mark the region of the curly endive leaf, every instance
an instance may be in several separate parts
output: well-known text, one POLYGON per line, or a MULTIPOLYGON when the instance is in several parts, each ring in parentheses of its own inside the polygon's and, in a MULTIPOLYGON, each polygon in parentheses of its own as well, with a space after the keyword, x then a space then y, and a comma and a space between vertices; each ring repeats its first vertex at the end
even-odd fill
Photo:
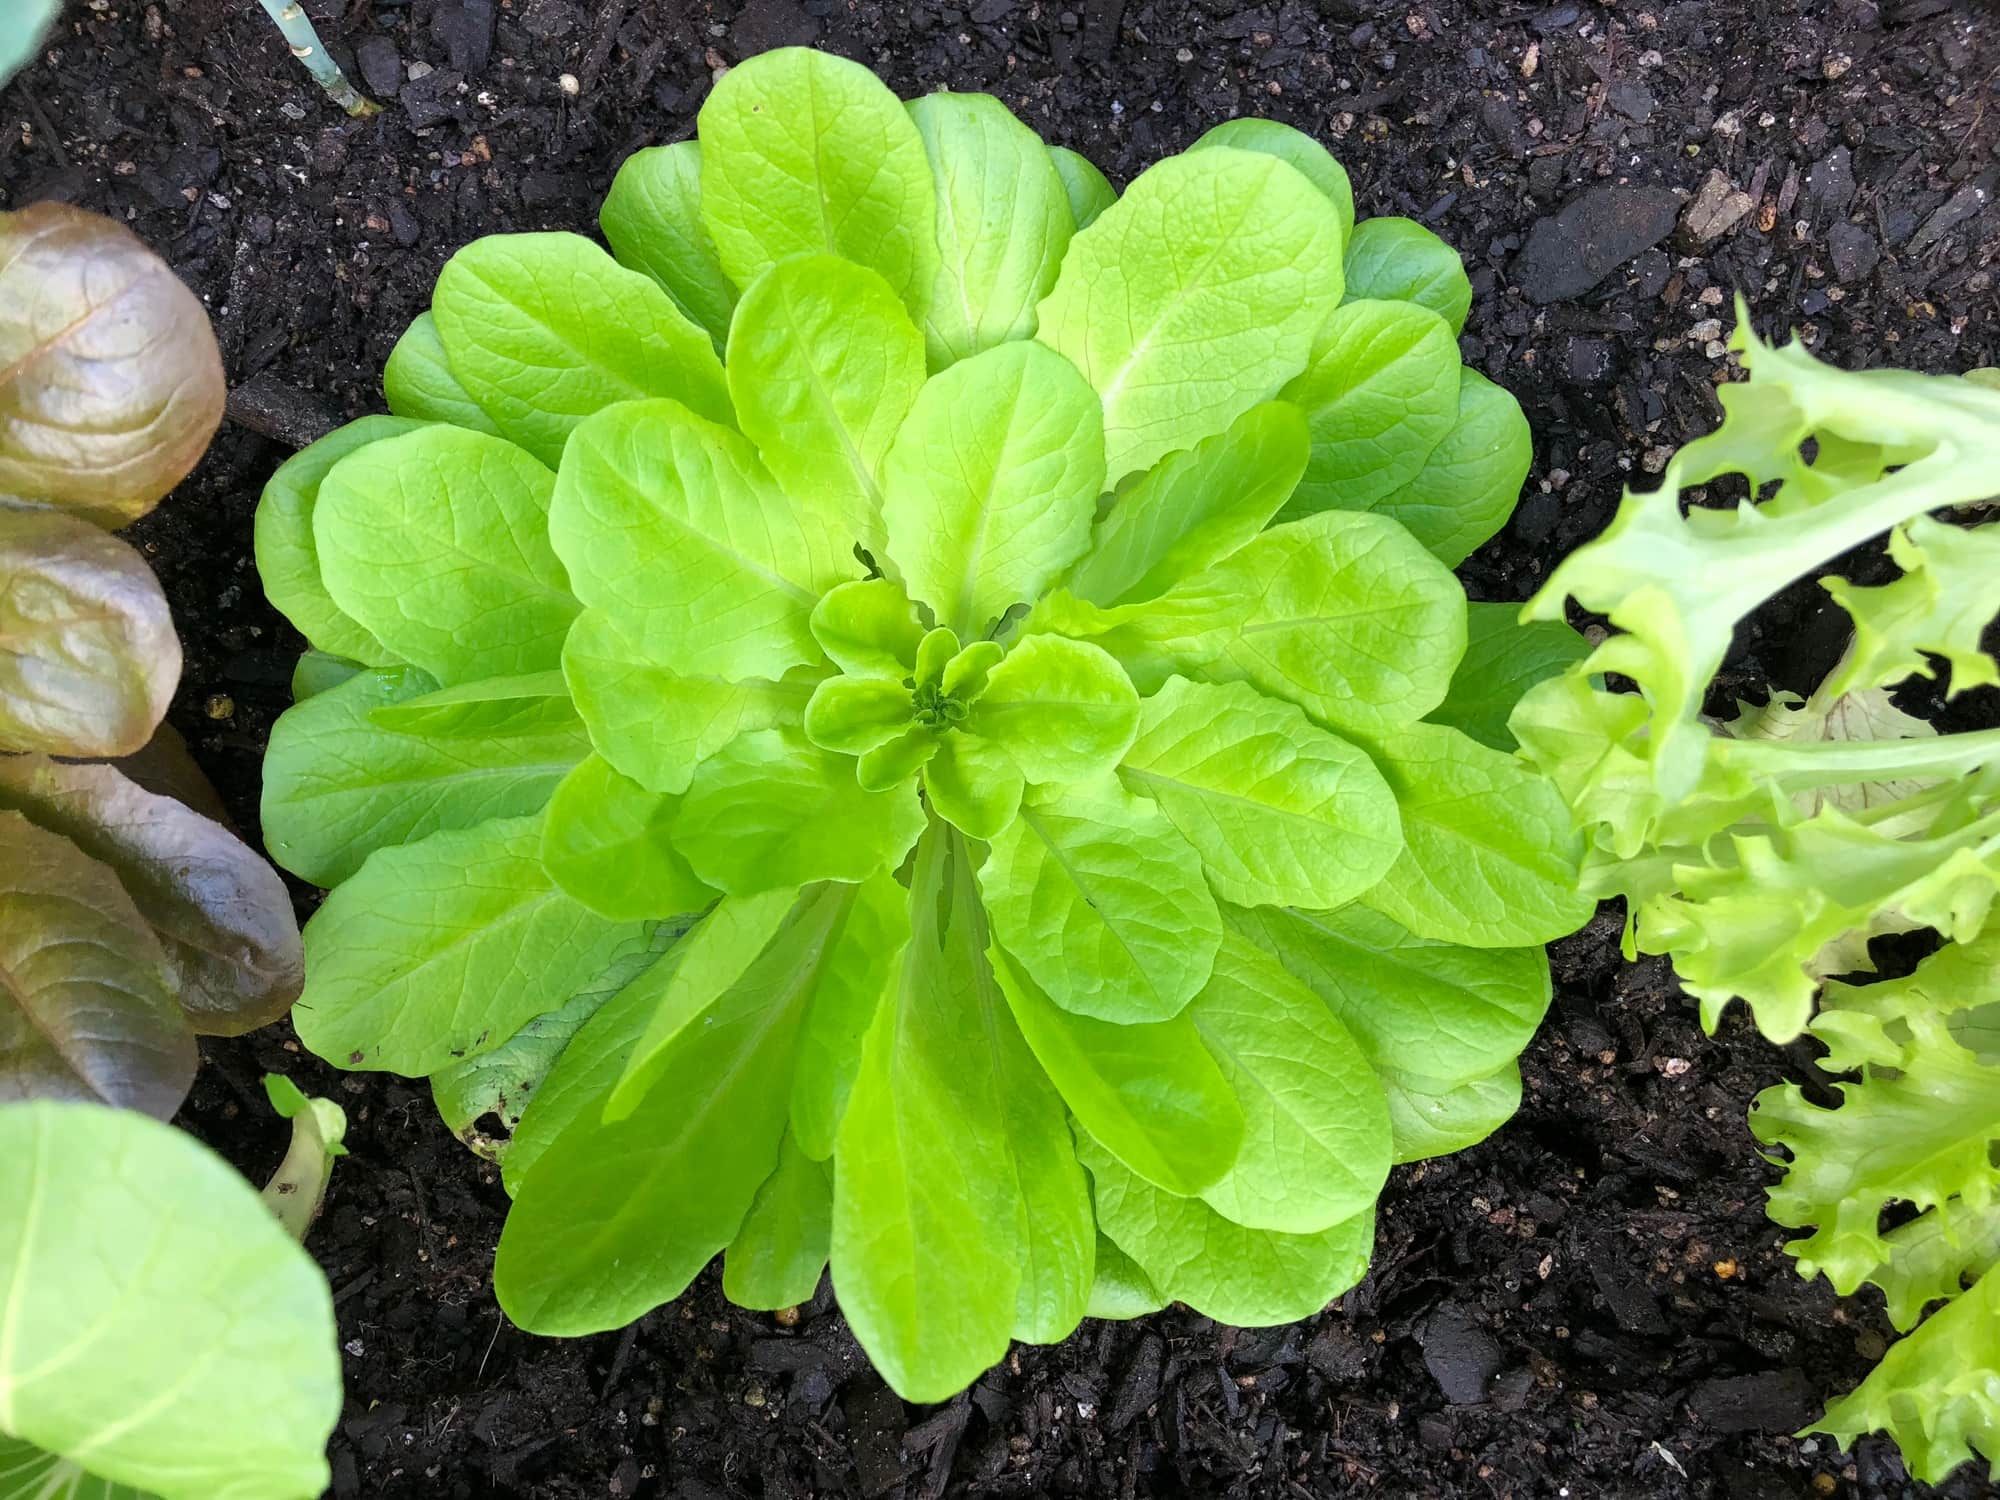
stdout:
POLYGON ((50 503, 105 527, 120 527, 146 514, 197 462, 222 418, 226 389, 219 355, 201 302, 130 231, 103 217, 47 201, 0 217, 0 494, 50 503))
POLYGON ((1910 675, 1934 676, 1926 652, 1942 656, 1951 666, 1950 697, 1977 686, 2000 684, 2000 664, 1981 648, 1981 635, 2000 613, 1995 577, 2000 577, 2000 529, 1989 525, 1964 529, 1919 516, 1890 533, 1889 554, 1904 573, 1886 586, 1862 587, 1834 577, 1823 584, 1855 621, 1856 646, 1827 688, 1836 693, 1890 684, 1910 675))
POLYGON ((1882 1362, 1856 1390, 1832 1403, 1813 1429, 1833 1434, 1843 1448, 1865 1433, 1881 1429, 1894 1439, 1913 1475, 1929 1483, 1941 1482, 1955 1467, 1977 1456, 1986 1459, 1990 1477, 2000 1479, 2000 1277, 1987 1275, 1970 1291, 1938 1312, 1917 1331, 1891 1347, 1882 1362))
POLYGON ((161 942, 180 1008, 196 1033, 235 1036, 274 1021, 290 1007, 303 986, 303 952, 289 894, 276 872, 226 828, 171 798, 146 791, 109 765, 71 764, 38 756, 0 757, 0 807, 23 814, 41 828, 71 840, 83 854, 111 868, 161 942))
POLYGON ((68 755, 114 756, 135 752, 147 742, 168 707, 181 668, 181 651, 162 590, 134 549, 81 520, 48 509, 13 506, 0 501, 0 752, 39 751, 68 755))
POLYGON ((66 839, 39 828, 17 812, 0 811, 0 1102, 40 1098, 91 1100, 169 1118, 187 1093, 196 1065, 195 1044, 171 996, 166 961, 160 945, 111 870, 86 856, 66 839))

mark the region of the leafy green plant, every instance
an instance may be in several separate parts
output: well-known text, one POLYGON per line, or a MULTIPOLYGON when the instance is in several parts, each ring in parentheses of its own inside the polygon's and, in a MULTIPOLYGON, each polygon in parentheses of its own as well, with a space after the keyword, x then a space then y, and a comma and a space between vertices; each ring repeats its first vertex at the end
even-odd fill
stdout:
POLYGON ((294 1143, 263 1201, 230 1167, 190 1137, 136 1113, 76 1102, 0 1103, 0 1200, 10 1208, 0 1227, 0 1495, 118 1500, 313 1500, 331 1481, 324 1449, 342 1405, 332 1303, 324 1278, 298 1242, 319 1202, 346 1126, 342 1111, 326 1099, 307 1100, 287 1079, 266 1081, 275 1108, 294 1119, 294 1143))
POLYGON ((218 802, 162 719, 180 672, 180 650, 162 591, 136 551, 107 532, 141 517, 195 464, 221 417, 225 393, 219 357, 201 305, 139 241, 110 221, 57 204, 0 215, 0 616, 0 1099, 71 1096, 172 1115, 194 1076, 196 1033, 235 1035, 280 1017, 302 986, 300 935, 282 879, 228 830, 218 802))
POLYGON ((857 64, 792 49, 735 68, 702 109, 699 141, 638 153, 620 172, 602 216, 616 259, 575 235, 501 235, 460 250, 384 372, 391 407, 301 452, 265 491, 256 540, 267 591, 314 645, 266 761, 264 828, 277 859, 335 889, 309 926, 300 1036, 335 1063, 430 1077, 444 1116, 502 1162, 514 1203, 495 1271, 502 1304, 524 1328, 565 1335, 618 1326, 673 1297, 720 1251, 725 1292, 749 1308, 808 1298, 830 1259, 841 1305, 888 1381, 916 1400, 951 1395, 1021 1339, 1059 1340, 1088 1312, 1129 1317, 1174 1297, 1238 1323, 1308 1315, 1362 1274, 1389 1165, 1477 1141, 1518 1104, 1517 1058, 1550 997, 1543 943, 1586 917, 1559 802, 1512 754, 1496 692, 1556 669, 1569 654, 1492 606, 1473 616, 1448 568, 1505 520, 1528 459, 1513 400, 1459 364, 1452 325, 1469 299, 1455 255, 1414 225, 1370 238, 1365 297, 1342 301, 1351 194, 1334 158, 1288 127, 1238 121, 1143 173, 1123 195, 984 96, 934 95, 905 106, 857 64), (1456 684, 1470 630, 1490 670, 1456 684))
POLYGON ((1571 597, 1621 629, 1565 674, 1531 689, 1511 717, 1525 752, 1563 789, 1585 834, 1584 889, 1627 899, 1630 946, 1668 955, 1711 1028, 1730 999, 1743 998, 1766 1036, 1785 1042, 1807 1028, 1827 1046, 1826 1069, 1854 1075, 1836 1108, 1815 1105, 1793 1084, 1765 1091, 1750 1120, 1758 1139, 1788 1153, 1784 1178, 1769 1195, 1774 1220, 1812 1233, 1791 1245, 1802 1275, 1825 1274, 1842 1294, 1870 1282, 1884 1289, 1894 1325, 1913 1332, 1854 1393, 1832 1404, 1819 1425, 1844 1441, 1875 1427, 1889 1431, 1918 1475, 1936 1480, 1978 1450, 2000 1474, 2000 1352, 1989 1268, 2000 1255, 2000 1047, 2000 933, 1991 910, 2000 882, 2000 728, 1944 734, 1894 706, 1889 687, 1948 666, 1950 695, 2000 681, 1981 637, 2000 610, 2000 530, 1972 509, 1994 493, 1993 455, 2000 450, 2000 392, 1969 379, 1837 370, 1757 340, 1743 320, 1734 339, 1750 379, 1722 387, 1723 426, 1677 453, 1656 492, 1628 496, 1609 530, 1558 567, 1527 613, 1556 620, 1571 597), (1807 699, 1784 693, 1721 720, 1703 715, 1704 696, 1740 621, 1767 598, 1885 532, 1899 578, 1868 587, 1830 576, 1823 585, 1854 623, 1846 653, 1807 699), (1868 981, 1871 937, 1931 931, 1945 944, 1905 977, 1868 981), (1755 497, 1733 507, 1680 509, 1684 492, 1739 475, 1755 497), (1628 677, 1638 692, 1612 692, 1602 673, 1628 677))

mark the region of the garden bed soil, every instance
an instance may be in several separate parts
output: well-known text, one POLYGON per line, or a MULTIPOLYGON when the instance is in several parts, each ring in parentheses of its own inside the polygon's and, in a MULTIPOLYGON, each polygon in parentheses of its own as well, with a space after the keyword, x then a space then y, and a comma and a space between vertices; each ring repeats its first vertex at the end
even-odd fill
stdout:
MULTIPOLYGON (((188 659, 173 717, 244 827, 254 831, 259 759, 301 642, 261 599, 250 552, 252 507, 290 440, 380 407, 379 368, 454 247, 494 230, 589 229, 613 170, 633 148, 689 136, 715 69, 777 44, 814 42, 868 62, 905 96, 941 87, 996 92, 1048 139, 1082 149, 1119 181, 1226 117, 1269 114, 1326 139, 1352 172, 1361 213, 1414 216, 1464 251, 1476 293, 1463 356, 1520 396, 1537 433, 1535 472, 1511 525, 1460 571, 1475 599, 1520 600, 1682 441, 1712 426, 1734 292, 1767 334, 1794 325, 1835 361, 1949 371, 1998 362, 1995 25, 1984 5, 1920 0, 1621 0, 1621 4, 1336 0, 976 0, 894 7, 865 0, 308 0, 326 35, 385 111, 351 122, 315 93, 251 0, 91 0, 69 6, 42 59, 0 96, 0 205, 61 197, 128 222, 208 301, 239 414, 193 478, 136 533, 172 598, 188 659)), ((420 1084, 326 1069, 279 1029, 214 1043, 183 1123, 258 1176, 283 1147, 255 1080, 275 1067, 348 1107, 352 1147, 311 1244, 335 1287, 349 1399, 331 1451, 338 1497, 1138 1495, 1801 1496, 1918 1494, 1889 1443, 1864 1439, 1852 1453, 1788 1435, 1862 1375, 1890 1337, 1877 1297, 1843 1300, 1794 1276, 1761 1201, 1771 1177, 1743 1123, 1760 1087, 1812 1076, 1809 1047, 1770 1048, 1736 1015, 1707 1039, 1663 961, 1622 962, 1617 911, 1554 947, 1557 1001, 1529 1054, 1520 1117, 1475 1151, 1397 1171, 1383 1200, 1374 1269, 1330 1311, 1292 1328, 1234 1331, 1179 1309, 1130 1324, 1090 1324, 1059 1348, 1024 1347, 953 1404, 909 1408, 873 1377, 826 1292, 788 1321, 728 1307, 714 1274, 625 1333, 560 1343, 521 1334, 498 1313, 489 1274, 506 1202, 495 1173, 447 1134, 420 1084)), ((1723 688, 1750 695, 1811 683, 1840 645, 1837 616, 1807 583, 1744 628, 1723 688)), ((1991 693, 1960 698, 1954 722, 1995 722, 1991 693)))

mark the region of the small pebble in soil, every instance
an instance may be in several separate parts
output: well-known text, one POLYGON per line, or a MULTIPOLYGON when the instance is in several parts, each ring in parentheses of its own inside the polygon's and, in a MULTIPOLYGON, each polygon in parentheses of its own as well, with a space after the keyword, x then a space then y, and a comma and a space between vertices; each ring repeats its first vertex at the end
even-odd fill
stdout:
POLYGON ((235 703, 228 695, 216 694, 207 698, 205 705, 205 712, 210 719, 219 721, 231 718, 235 713, 235 703))
POLYGON ((581 86, 576 74, 564 73, 558 78, 558 85, 562 93, 573 98, 580 93, 581 86))

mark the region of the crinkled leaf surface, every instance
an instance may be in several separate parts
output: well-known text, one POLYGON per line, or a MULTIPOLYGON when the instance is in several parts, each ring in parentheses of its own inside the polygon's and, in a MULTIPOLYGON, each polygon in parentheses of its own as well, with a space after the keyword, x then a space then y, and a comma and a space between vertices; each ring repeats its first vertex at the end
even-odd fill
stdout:
POLYGON ((725 271, 745 291, 774 262, 802 252, 828 252, 877 271, 905 300, 915 300, 935 261, 933 181, 918 129, 894 94, 866 66, 829 54, 796 47, 769 51, 730 70, 713 88, 699 113, 701 211, 725 271))
MULTIPOLYGON (((159 942, 110 869, 14 811, 0 811, 0 1024, 0 1101, 46 1098, 88 1100, 169 1118, 186 1095, 197 1061, 194 1040, 172 996, 166 959, 159 942)), ((11 1427, 0 1410, 0 1431, 11 1427)))
POLYGON ((0 495, 51 504, 103 527, 118 528, 147 513, 197 462, 221 420, 226 392, 221 362, 203 305, 135 235, 112 220, 51 201, 0 215, 0 495))
POLYGON ((447 423, 473 431, 501 437, 500 428, 469 394, 453 372, 433 314, 427 311, 414 319, 390 353, 383 371, 384 396, 393 414, 406 419, 447 423))
POLYGON ((690 140, 635 151, 623 161, 599 212, 600 226, 619 263, 652 276, 689 319, 708 332, 719 353, 726 343, 738 291, 725 272, 700 212, 701 145, 690 140))
POLYGON ((579 607, 548 538, 548 514, 556 477, 520 447, 491 436, 439 423, 363 446, 336 463, 321 482, 311 517, 322 577, 336 605, 400 658, 420 666, 444 684, 557 668, 564 637, 579 607))
POLYGON ((963 726, 966 734, 990 740, 1002 749, 1031 783, 1086 781, 1112 769, 1129 748, 1140 719, 1141 705, 1136 691, 1115 660, 1095 645, 1042 634, 1021 639, 990 673, 963 726))
POLYGON ((1058 1005, 1073 1012, 1114 1022, 1158 1021, 1177 1014, 1206 981, 1220 938, 1220 919, 1194 851, 1156 805, 1110 778, 1040 791, 1025 801, 1018 816, 996 840, 978 878, 998 943, 1058 1005))
POLYGON ((1355 227, 1355 208, 1351 185, 1346 171, 1323 145, 1295 127, 1276 121, 1244 117, 1223 122, 1204 133, 1190 150, 1222 146, 1271 155, 1294 166, 1333 203, 1340 222, 1342 245, 1346 245, 1355 227))
POLYGON ((766 467, 796 504, 808 501, 839 538, 859 543, 878 556, 884 546, 881 466, 925 378, 924 341, 892 289, 874 271, 828 254, 804 254, 783 260, 748 288, 730 328, 727 377, 742 429, 753 440, 766 467))
POLYGON ((728 421, 730 406, 719 362, 707 333, 689 320, 651 277, 622 267, 592 242, 572 233, 486 235, 455 253, 439 275, 432 311, 453 373, 503 434, 553 469, 560 462, 568 435, 584 417, 615 402, 669 396, 710 420, 728 421))
POLYGON ((1311 723, 1295 705, 1265 696, 1246 684, 1208 685, 1174 677, 1143 703, 1137 737, 1118 768, 1126 787, 1154 801, 1199 855, 1207 882, 1220 898, 1248 905, 1339 906, 1373 885, 1386 873, 1402 848, 1395 798, 1364 751, 1311 723))
POLYGON ((913 597, 931 606, 939 623, 970 640, 1014 604, 1033 600, 1085 550, 1098 494, 1105 482, 1102 417, 1095 395, 1068 360, 1033 342, 1013 342, 960 362, 926 382, 887 455, 883 504, 889 554, 913 597))
POLYGON ((1339 301, 1340 224, 1332 203, 1295 168, 1275 157, 1220 146, 1165 159, 1138 176, 1121 198, 1073 240, 1053 290, 1039 308, 1039 338, 1080 368, 1103 401, 1109 483, 1218 432, 1305 367, 1316 331, 1339 301))
POLYGON ((21 813, 44 830, 61 836, 113 872, 159 940, 167 963, 174 997, 191 1028, 205 1034, 238 1035, 278 1019, 299 995, 304 958, 289 894, 276 872, 226 828, 172 798, 143 789, 111 766, 57 762, 42 756, 0 757, 0 807, 21 813))
POLYGON ((328 473, 345 457, 374 442, 416 431, 422 424, 411 417, 374 415, 348 423, 306 447, 279 467, 265 486, 254 517, 254 546, 259 575, 270 600, 318 650, 368 665, 393 666, 400 659, 364 627, 346 615, 333 600, 323 580, 313 521, 320 489, 328 473))
POLYGON ((1554 788, 1516 759, 1480 745, 1445 726, 1414 725, 1380 741, 1377 762, 1397 797, 1406 845, 1384 880, 1360 899, 1418 935, 1480 947, 1512 947, 1549 942, 1580 927, 1595 910, 1595 900, 1580 893, 1577 876, 1578 843, 1554 788))
POLYGON ((0 1428, 97 1474, 171 1500, 310 1500, 330 1483, 324 1448, 342 1407, 332 1299, 320 1270, 233 1169, 186 1134, 131 1113, 82 1104, 0 1105, 0 1199, 19 1207, 0 1229, 0 1428), (107 1254, 112 1245, 145 1253, 107 1254))
POLYGON ((1399 300, 1425 307, 1445 320, 1454 336, 1462 331, 1473 295, 1460 255, 1432 231, 1408 218, 1382 215, 1357 224, 1347 244, 1344 263, 1346 300, 1399 300))
POLYGON ((1971 688, 2000 684, 2000 663, 1981 649, 1982 635, 2000 613, 1993 582, 2000 571, 2000 530, 1990 525, 1963 527, 1918 516, 1890 533, 1889 554, 1904 573, 1889 584, 1862 588, 1837 577, 1826 581, 1827 590, 1855 620, 1856 643, 1828 688, 1835 693, 1890 684, 1910 675, 1933 675, 1926 654, 1942 656, 1951 667, 1949 691, 1954 696, 1971 688))
POLYGON ((440 831, 411 844, 381 848, 325 901, 306 927, 307 984, 292 1016, 301 1039, 314 1052, 347 1068, 424 1076, 506 1041, 523 1023, 562 1004, 605 966, 637 926, 604 919, 558 889, 541 865, 539 818, 493 819, 468 829, 440 831), (532 967, 520 961, 527 952, 537 956, 532 967))
POLYGON ((937 369, 1004 342, 1033 336, 1037 306, 1053 284, 1076 225, 1065 184, 1041 139, 992 95, 936 92, 912 101, 908 110, 922 138, 936 192, 937 261, 930 281, 913 289, 932 369, 937 369))
POLYGON ((181 669, 181 651, 163 592, 137 551, 82 520, 49 509, 14 506, 0 499, 0 752, 41 751, 54 754, 112 756, 131 753, 146 744, 169 705, 181 669))
POLYGON ((1410 302, 1371 300, 1345 303, 1316 331, 1307 368, 1279 394, 1307 414, 1313 447, 1306 473, 1283 514, 1290 518, 1330 508, 1364 509, 1412 481, 1457 419, 1460 366, 1456 341, 1448 324, 1431 310, 1410 302))
POLYGON ((300 877, 329 888, 351 877, 371 852, 422 838, 440 830, 469 828, 494 818, 521 817, 541 811, 558 782, 591 751, 588 737, 567 697, 542 694, 487 700, 493 712, 473 716, 470 730, 435 716, 429 724, 385 725, 382 711, 424 697, 435 684, 415 667, 364 671, 286 711, 273 726, 264 766, 261 820, 271 857, 300 877))

